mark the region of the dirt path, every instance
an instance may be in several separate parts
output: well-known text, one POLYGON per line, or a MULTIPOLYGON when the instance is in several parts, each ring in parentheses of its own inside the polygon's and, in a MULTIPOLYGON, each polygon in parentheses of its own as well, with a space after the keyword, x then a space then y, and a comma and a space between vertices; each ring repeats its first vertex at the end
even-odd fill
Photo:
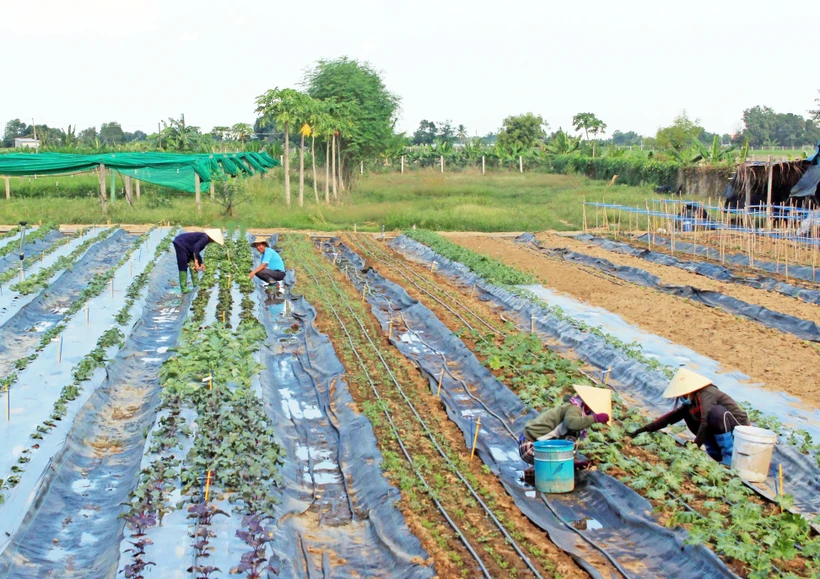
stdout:
MULTIPOLYGON (((642 269, 659 277, 663 283, 671 285, 690 285, 699 289, 715 291, 731 296, 743 301, 765 307, 774 311, 790 315, 820 324, 820 307, 788 296, 733 283, 718 281, 674 267, 656 264, 636 257, 617 253, 564 236, 548 233, 537 234, 537 239, 542 246, 553 248, 565 248, 588 255, 608 260, 617 265, 628 266, 642 269)), ((678 252, 678 258, 687 259, 678 252)))
POLYGON ((508 240, 450 234, 447 238, 472 250, 501 260, 511 266, 533 274, 546 286, 585 302, 608 310, 621 316, 630 323, 692 349, 721 363, 727 371, 739 370, 772 391, 782 391, 801 398, 813 407, 820 407, 820 392, 815 386, 820 383, 820 351, 817 346, 741 318, 654 290, 604 278, 598 271, 594 274, 574 265, 529 251, 508 240))

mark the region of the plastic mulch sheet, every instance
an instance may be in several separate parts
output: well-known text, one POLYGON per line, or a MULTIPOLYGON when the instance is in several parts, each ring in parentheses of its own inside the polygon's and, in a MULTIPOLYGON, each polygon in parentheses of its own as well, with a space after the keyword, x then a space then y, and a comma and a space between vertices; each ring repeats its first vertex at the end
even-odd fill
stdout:
MULTIPOLYGON (((740 254, 725 253, 723 259, 729 264, 743 267, 753 267, 784 276, 787 272, 786 263, 775 263, 755 258, 751 266, 748 256, 740 254)), ((675 250, 687 255, 697 255, 721 262, 721 255, 719 251, 710 247, 699 245, 695 246, 691 243, 675 240, 675 250)), ((793 278, 811 282, 820 282, 818 273, 808 266, 788 264, 788 276, 793 278)), ((651 243, 655 245, 671 248, 671 239, 652 234, 651 243)), ((648 234, 643 234, 636 239, 646 244, 649 240, 648 234)))
POLYGON ((467 450, 476 419, 481 418, 477 451, 480 457, 500 479, 505 488, 525 515, 547 532, 554 543, 570 554, 593 576, 617 575, 616 567, 630 577, 733 577, 731 573, 714 553, 702 546, 684 545, 687 533, 662 527, 651 516, 651 505, 633 491, 602 473, 586 473, 579 476, 575 492, 560 497, 539 493, 519 480, 525 464, 518 455, 517 439, 527 421, 537 415, 483 366, 474 355, 430 310, 407 294, 404 289, 379 275, 343 244, 325 245, 323 250, 340 254, 336 265, 343 269, 349 263, 358 273, 351 275, 351 281, 360 291, 366 281, 369 287, 368 300, 374 314, 386 329, 391 317, 401 320, 391 340, 401 353, 417 364, 435 393, 440 373, 444 368, 441 397, 449 416, 463 432, 467 450))
POLYGON ((42 290, 37 297, 18 311, 0 327, 0 375, 7 375, 13 371, 16 360, 28 356, 40 341, 43 333, 64 319, 67 309, 78 299, 94 275, 109 269, 117 263, 123 253, 138 239, 119 229, 103 242, 95 244, 72 268, 66 271, 55 280, 49 288, 42 290))
MULTIPOLYGON (((427 247, 405 236, 400 236, 391 243, 410 257, 428 265, 436 260, 438 272, 467 287, 476 287, 479 297, 504 310, 519 328, 529 331, 532 319, 538 331, 555 339, 585 362, 597 368, 603 374, 609 372, 608 383, 654 419, 672 409, 670 401, 661 397, 669 381, 666 377, 607 342, 605 338, 594 333, 581 331, 566 318, 560 318, 535 302, 487 282, 470 271, 466 266, 443 257, 427 247)), ((541 286, 524 286, 527 290, 551 305, 560 307, 568 317, 603 330, 625 343, 639 343, 645 356, 671 367, 685 365, 708 377, 724 391, 737 400, 744 400, 774 416, 790 428, 805 428, 815 440, 820 438, 820 412, 805 406, 798 399, 748 384, 748 377, 738 373, 725 373, 718 363, 689 349, 630 325, 616 315, 563 296, 541 286)), ((769 478, 770 484, 755 486, 756 490, 767 496, 771 495, 778 465, 782 464, 789 477, 788 492, 795 497, 796 510, 811 515, 820 513, 820 471, 814 457, 803 455, 782 439, 776 447, 769 478)))
MULTIPOLYGON (((23 254, 25 258, 41 255, 43 251, 47 250, 54 242, 64 237, 62 233, 57 230, 52 230, 45 234, 43 238, 23 245, 23 254)), ((0 273, 12 268, 20 268, 20 256, 19 239, 14 239, 10 242, 15 245, 14 250, 0 258, 0 273)), ((30 233, 29 229, 26 233, 30 233)))
POLYGON ((820 342, 820 327, 815 322, 774 311, 764 307, 749 303, 715 291, 703 290, 690 286, 666 285, 656 276, 639 268, 616 265, 609 261, 566 249, 543 248, 535 242, 528 239, 519 237, 516 242, 525 244, 546 255, 557 257, 569 262, 591 267, 628 282, 651 288, 680 297, 689 299, 705 305, 723 310, 729 313, 747 318, 782 332, 791 334, 803 340, 820 342))
MULTIPOLYGON (((601 247, 609 251, 643 259, 656 264, 674 267, 722 282, 736 283, 797 298, 808 303, 820 305, 820 291, 803 288, 765 276, 754 276, 748 277, 735 275, 731 270, 718 264, 702 261, 686 261, 667 254, 635 247, 627 243, 614 241, 585 234, 573 237, 580 241, 601 247)), ((518 238, 524 241, 535 241, 534 237, 524 237, 532 234, 525 234, 518 238)))
MULTIPOLYGON (((380 470, 382 460, 371 425, 365 417, 352 411, 353 402, 343 377, 345 370, 328 338, 313 325, 317 313, 304 299, 288 296, 286 313, 284 299, 267 297, 263 288, 257 292, 266 299, 260 317, 268 332, 268 347, 262 353, 264 367, 260 384, 265 407, 274 425, 277 441, 286 448, 285 463, 280 472, 283 482, 281 499, 276 518, 278 527, 273 547, 283 562, 281 577, 355 577, 381 576, 422 578, 434 576, 434 569, 425 564, 428 556, 407 526, 403 514, 394 506, 401 496, 385 479, 380 470)), ((293 279, 290 271, 286 282, 291 287, 293 279)))
POLYGON ((146 306, 120 351, 107 367, 107 378, 80 410, 61 450, 54 458, 28 514, 9 545, 0 557, 0 578, 93 577, 115 577, 124 524, 120 516, 136 483, 147 430, 153 422, 159 393, 159 369, 175 344, 188 309, 190 296, 183 297, 168 282, 176 277, 175 260, 167 253, 155 266, 147 289, 146 306))

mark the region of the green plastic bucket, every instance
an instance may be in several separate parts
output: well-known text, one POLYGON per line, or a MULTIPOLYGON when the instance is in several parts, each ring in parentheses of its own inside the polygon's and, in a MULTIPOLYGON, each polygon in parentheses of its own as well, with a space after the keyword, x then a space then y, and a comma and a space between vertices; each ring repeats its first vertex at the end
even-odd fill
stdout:
POLYGON ((534 441, 535 485, 537 490, 546 493, 566 493, 574 490, 575 475, 574 470, 574 442, 565 440, 534 441))

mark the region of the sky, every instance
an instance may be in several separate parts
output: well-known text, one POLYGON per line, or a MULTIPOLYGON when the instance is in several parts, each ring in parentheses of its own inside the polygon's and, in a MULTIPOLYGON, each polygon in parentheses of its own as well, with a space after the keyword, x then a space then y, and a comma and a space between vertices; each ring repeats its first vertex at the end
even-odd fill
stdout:
POLYGON ((734 133, 741 125, 742 110, 758 104, 803 115, 814 106, 820 88, 816 36, 800 23, 820 22, 820 2, 803 2, 788 9, 771 2, 718 0, 677 3, 654 1, 586 2, 451 0, 304 0, 300 2, 187 0, 5 0, 0 19, 0 35, 4 48, 0 122, 15 118, 61 128, 75 124, 79 129, 117 120, 126 131, 155 132, 158 121, 184 113, 188 123, 208 131, 214 126, 254 121, 254 97, 273 87, 299 87, 305 69, 318 60, 344 56, 368 62, 382 72, 387 87, 402 99, 397 129, 412 134, 421 119, 465 124, 471 136, 497 131, 506 116, 528 112, 542 115, 552 130, 570 128, 573 114, 592 111, 608 125, 607 135, 617 129, 651 135, 684 110, 711 132, 734 133))

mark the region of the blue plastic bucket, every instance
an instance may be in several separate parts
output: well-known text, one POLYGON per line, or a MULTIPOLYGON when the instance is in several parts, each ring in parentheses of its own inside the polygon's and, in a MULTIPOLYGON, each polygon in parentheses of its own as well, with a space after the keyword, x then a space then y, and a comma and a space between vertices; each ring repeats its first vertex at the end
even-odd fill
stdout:
POLYGON ((546 493, 564 493, 573 491, 575 479, 574 466, 574 442, 565 440, 534 441, 535 485, 537 490, 546 493))

